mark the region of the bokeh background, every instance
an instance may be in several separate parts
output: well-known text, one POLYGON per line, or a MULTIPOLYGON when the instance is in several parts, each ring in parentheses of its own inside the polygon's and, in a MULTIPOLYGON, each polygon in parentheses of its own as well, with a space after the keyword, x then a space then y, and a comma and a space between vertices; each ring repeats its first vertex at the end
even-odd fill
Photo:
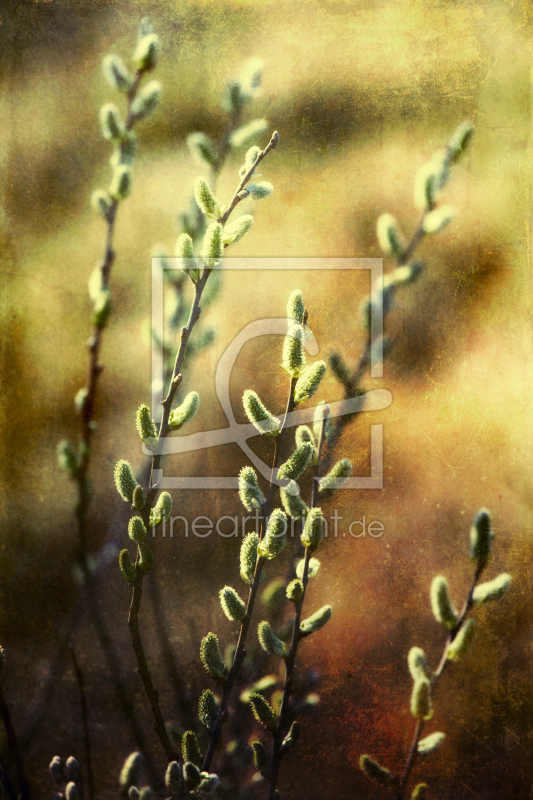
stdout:
MULTIPOLYGON (((379 538, 329 540, 323 549, 321 574, 310 586, 309 609, 331 602, 335 610, 329 626, 301 646, 301 667, 321 701, 306 717, 300 745, 284 762, 280 784, 282 798, 374 798, 382 795, 358 770, 359 754, 368 751, 396 772, 401 770, 412 731, 406 652, 418 644, 436 661, 445 642, 429 608, 428 589, 434 574, 446 573, 458 602, 467 590, 471 567, 467 555, 470 520, 481 506, 492 510, 497 537, 489 576, 512 572, 513 590, 503 602, 478 614, 479 634, 470 660, 448 672, 440 685, 431 729, 447 732, 445 747, 415 770, 434 798, 526 798, 531 796, 533 608, 531 593, 531 426, 530 127, 531 7, 520 0, 337 2, 21 2, 1 7, 1 110, 2 389, 0 587, 0 638, 8 657, 3 684, 19 732, 34 797, 52 796, 47 764, 55 754, 83 756, 78 695, 67 645, 73 642, 86 680, 99 797, 115 796, 121 763, 136 744, 120 711, 75 565, 74 487, 55 465, 57 441, 78 436, 73 397, 84 383, 90 311, 86 282, 101 253, 104 227, 88 205, 91 190, 107 185, 109 147, 99 132, 98 108, 114 98, 100 71, 101 58, 110 51, 129 59, 139 19, 149 14, 163 44, 156 76, 164 87, 163 103, 140 127, 133 195, 120 207, 112 282, 115 313, 105 334, 91 479, 90 546, 101 613, 119 655, 119 666, 160 776, 165 771, 134 665, 126 624, 129 594, 116 566, 116 553, 125 545, 127 513, 111 482, 116 460, 127 457, 140 473, 146 468, 133 423, 136 406, 150 398, 150 348, 145 329, 150 309, 150 258, 157 244, 172 256, 179 214, 187 209, 192 184, 199 171, 184 143, 195 129, 220 137, 226 123, 219 101, 225 84, 252 55, 265 58, 264 89, 252 111, 280 132, 281 144, 264 164, 263 177, 275 184, 273 197, 255 206, 256 222, 231 255, 294 257, 379 257, 374 221, 384 210, 395 214, 407 234, 418 222, 411 191, 416 172, 464 118, 475 121, 476 135, 470 153, 455 170, 445 197, 460 210, 454 224, 419 249, 428 267, 417 284, 400 294, 387 328, 394 344, 381 381, 367 379, 366 388, 385 386, 394 396, 389 410, 362 416, 345 428, 337 454, 352 458, 358 475, 368 474, 370 423, 384 423, 385 479, 383 491, 341 492, 331 503, 345 519, 380 520, 386 532, 379 538)), ((237 539, 177 537, 155 542, 156 566, 149 578, 141 622, 166 718, 181 731, 202 688, 210 684, 197 656, 201 636, 214 629, 228 646, 236 633, 219 608, 217 592, 226 582, 239 587, 237 539), (158 618, 174 662, 174 680, 158 634, 158 618), (164 618, 154 615, 154 592, 164 618)), ((322 355, 336 349, 353 365, 365 342, 358 309, 369 283, 349 273, 228 273, 208 314, 216 339, 187 366, 187 387, 201 393, 201 411, 189 431, 223 427, 226 420, 214 393, 214 373, 219 355, 249 320, 283 315, 288 291, 301 287, 322 355)), ((285 404, 278 338, 244 347, 232 376, 232 403, 241 422, 240 395, 252 387, 279 413, 285 404)), ((168 460, 174 474, 236 474, 244 460, 235 445, 168 460)), ((174 492, 175 509, 188 518, 242 514, 235 492, 174 492)), ((219 198, 231 197, 243 153, 231 154, 217 184, 219 198)), ((338 384, 328 376, 321 394, 332 400, 342 397, 338 384)), ((243 782, 253 775, 250 754, 239 754, 243 782)), ((264 796, 265 786, 251 783, 250 796, 264 796)), ((271 572, 283 576, 290 558, 271 572)), ((253 444, 267 457, 269 444, 253 444)))

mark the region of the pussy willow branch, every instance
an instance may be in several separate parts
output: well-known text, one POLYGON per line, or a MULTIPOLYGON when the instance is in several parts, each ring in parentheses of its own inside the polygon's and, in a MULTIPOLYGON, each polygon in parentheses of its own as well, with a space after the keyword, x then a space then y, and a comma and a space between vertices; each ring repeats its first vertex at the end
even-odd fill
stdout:
POLYGON ((92 749, 88 719, 88 711, 84 677, 83 673, 77 661, 73 645, 71 643, 70 648, 71 658, 78 687, 82 720, 82 724, 84 737, 84 757, 87 776, 87 788, 89 800, 94 800, 95 794, 95 784, 92 763, 92 749))
POLYGON ((17 774, 18 786, 21 800, 30 800, 30 789, 27 777, 25 771, 18 739, 13 725, 11 715, 3 693, 2 687, 0 683, 0 715, 5 729, 7 741, 14 761, 17 774))
MULTIPOLYGON (((240 627, 237 645, 231 668, 224 684, 222 696, 216 720, 213 726, 208 747, 202 766, 203 771, 209 771, 223 727, 229 716, 228 707, 234 685, 242 664, 246 655, 245 645, 251 622, 255 602, 262 572, 268 559, 260 556, 256 563, 253 580, 250 586, 246 608, 246 613, 240 627)), ((263 537, 271 511, 277 485, 274 480, 275 474, 279 466, 281 458, 281 447, 287 427, 286 422, 289 414, 293 411, 295 406, 294 397, 297 379, 293 377, 291 380, 288 400, 285 414, 279 435, 275 439, 273 465, 270 480, 269 493, 263 505, 262 524, 260 539, 263 537)))
MULTIPOLYGON (((433 698, 435 688, 448 663, 447 654, 448 648, 455 639, 461 628, 473 603, 473 594, 484 567, 477 565, 472 584, 468 592, 456 625, 448 634, 445 646, 437 669, 431 681, 431 694, 433 698)), ((415 726, 411 744, 402 776, 400 780, 396 797, 398 800, 402 800, 405 796, 406 785, 414 765, 418 751, 418 745, 424 725, 424 720, 417 720, 415 726)))
MULTIPOLYGON (((272 757, 270 769, 268 800, 274 800, 281 762, 285 754, 282 749, 282 743, 287 727, 287 718, 292 687, 293 676, 298 647, 302 638, 300 631, 300 626, 303 606, 309 578, 309 566, 311 555, 310 547, 305 548, 304 565, 302 577, 303 591, 302 599, 295 604, 293 628, 290 650, 285 661, 285 678, 282 701, 277 725, 273 735, 272 757)), ((317 462, 312 489, 311 508, 315 507, 318 482, 316 478, 320 473, 321 452, 325 436, 325 431, 329 409, 325 407, 318 446, 317 462)))
MULTIPOLYGON (((159 697, 152 680, 145 654, 139 627, 139 615, 142 593, 143 574, 136 563, 137 578, 132 590, 132 597, 128 619, 128 625, 138 665, 138 669, 154 718, 154 728, 160 740, 168 761, 178 761, 179 757, 174 751, 165 726, 159 703, 159 697)), ((212 269, 204 268, 202 276, 195 286, 195 292, 187 324, 182 328, 178 350, 168 392, 162 403, 163 413, 159 429, 158 440, 159 445, 171 431, 168 423, 175 395, 182 378, 181 371, 186 352, 187 344, 193 329, 200 316, 201 310, 200 301, 206 284, 212 269)), ((253 165, 243 177, 226 211, 217 221, 224 226, 234 208, 247 194, 243 193, 244 186, 250 179, 256 166, 279 143, 279 134, 274 132, 268 145, 257 157, 253 165)), ((154 475, 161 469, 162 455, 162 448, 158 447, 158 452, 152 456, 152 466, 145 506, 142 511, 142 516, 146 529, 150 528, 150 512, 154 505, 157 492, 157 485, 153 483, 154 475)), ((294 389, 291 383, 293 400, 294 389)))

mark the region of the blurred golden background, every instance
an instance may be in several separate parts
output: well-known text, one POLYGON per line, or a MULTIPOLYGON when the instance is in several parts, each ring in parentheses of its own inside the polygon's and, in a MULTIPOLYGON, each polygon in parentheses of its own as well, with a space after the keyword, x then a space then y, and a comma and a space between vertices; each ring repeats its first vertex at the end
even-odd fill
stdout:
MULTIPOLYGON (((143 329, 150 312, 151 255, 158 244, 173 256, 178 214, 187 210, 192 185, 199 172, 184 143, 196 129, 220 137, 225 123, 219 100, 225 83, 252 55, 265 58, 263 93, 255 102, 252 117, 265 117, 282 140, 261 171, 274 186, 273 197, 254 206, 255 225, 230 255, 292 257, 380 257, 374 222, 387 210, 409 234, 418 222, 411 191, 417 170, 465 118, 477 126, 472 148, 454 172, 445 198, 460 210, 454 224, 419 248, 427 267, 417 284, 401 292, 386 328, 394 343, 381 380, 366 380, 366 388, 385 387, 394 395, 391 407, 346 426, 337 454, 352 458, 358 475, 369 474, 369 423, 384 423, 385 479, 383 491, 342 492, 332 503, 345 518, 382 521, 384 537, 330 541, 323 547, 321 574, 310 587, 310 607, 331 603, 335 610, 330 624, 301 648, 302 666, 318 670, 320 705, 306 724, 299 747, 284 763, 279 790, 284 798, 374 798, 382 795, 358 770, 359 753, 369 752, 397 772, 403 764, 412 728, 406 655, 412 645, 422 646, 434 661, 443 649, 443 634, 431 615, 428 592, 433 574, 445 573, 458 599, 466 592, 471 569, 467 556, 470 521, 481 506, 493 512, 496 540, 490 576, 509 571, 514 579, 509 597, 479 614, 480 631, 471 658, 445 676, 436 699, 435 726, 449 737, 438 754, 417 767, 416 778, 428 780, 432 798, 531 798, 533 734, 531 552, 531 418, 530 127, 531 7, 517 0, 482 0, 478 3, 393 0, 310 2, 22 2, 1 10, 2 296, 0 639, 8 654, 3 686, 17 724, 35 798, 54 792, 46 768, 53 755, 81 754, 82 735, 75 682, 65 642, 74 641, 88 689, 99 798, 116 794, 119 766, 135 745, 119 711, 73 566, 76 545, 75 488, 56 467, 56 442, 79 434, 73 398, 84 382, 90 310, 86 281, 100 256, 105 230, 89 205, 90 193, 109 180, 109 146, 99 131, 98 107, 114 98, 101 73, 101 58, 110 51, 128 59, 140 17, 150 16, 163 45, 156 76, 163 84, 163 103, 140 127, 132 196, 119 208, 112 279, 114 312, 104 338, 91 478, 90 546, 98 571, 98 601, 121 656, 121 668, 162 775, 164 768, 137 675, 126 626, 129 592, 116 567, 116 552, 126 544, 126 511, 112 484, 113 465, 120 457, 144 467, 133 418, 138 404, 150 401, 150 348, 143 329)), ((364 344, 358 307, 369 286, 363 277, 342 273, 227 273, 207 321, 216 330, 215 342, 190 363, 186 387, 199 391, 202 409, 188 431, 221 428, 227 423, 214 393, 214 369, 227 344, 251 320, 283 315, 289 291, 301 287, 322 356, 335 348, 353 365, 364 344)), ((235 632, 220 611, 217 591, 226 583, 238 586, 238 541, 215 538, 158 540, 153 574, 165 611, 168 637, 191 706, 208 681, 197 656, 200 637, 211 628, 229 645, 235 632)), ((278 339, 247 344, 232 375, 232 403, 240 422, 242 390, 255 388, 277 414, 284 406, 278 339)), ((245 461, 236 445, 168 460, 174 474, 236 474, 245 461)), ((156 634, 148 592, 141 621, 165 715, 180 727, 180 712, 156 634)), ((173 492, 175 510, 187 517, 242 514, 236 492, 173 492)), ((227 201, 233 192, 243 154, 231 155, 217 184, 217 196, 227 201)), ((340 386, 328 375, 321 392, 329 400, 341 399, 340 386)))

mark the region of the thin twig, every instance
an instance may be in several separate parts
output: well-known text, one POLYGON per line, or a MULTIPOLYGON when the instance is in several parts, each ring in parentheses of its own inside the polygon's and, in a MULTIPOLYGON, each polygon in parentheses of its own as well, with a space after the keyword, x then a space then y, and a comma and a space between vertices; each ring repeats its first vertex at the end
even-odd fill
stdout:
POLYGON ((84 676, 82 671, 78 664, 73 645, 71 643, 69 647, 79 693, 83 732, 84 736, 84 757, 87 776, 87 788, 89 800, 94 800, 95 794, 95 784, 92 763, 92 749, 89 726, 87 701, 86 697, 84 676))
POLYGON ((3 722, 9 747, 14 760, 17 776, 19 793, 22 800, 30 800, 30 788, 26 775, 17 736, 12 721, 9 709, 6 702, 1 684, 0 685, 0 716, 3 722))

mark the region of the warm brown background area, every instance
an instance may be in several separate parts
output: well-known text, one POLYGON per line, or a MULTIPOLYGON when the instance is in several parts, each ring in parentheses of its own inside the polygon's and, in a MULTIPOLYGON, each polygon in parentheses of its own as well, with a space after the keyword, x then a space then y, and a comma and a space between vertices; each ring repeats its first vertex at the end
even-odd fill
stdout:
MULTIPOLYGON (((505 570, 515 577, 509 597, 478 614, 479 635, 469 660, 449 670, 439 688, 431 728, 448 734, 442 750, 416 767, 416 778, 428 780, 431 798, 529 798, 533 789, 533 600, 531 596, 531 434, 530 123, 531 5, 520 0, 468 2, 394 0, 354 2, 33 2, 22 0, 0 10, 0 183, 4 200, 0 219, 2 356, 1 433, 0 640, 8 652, 3 684, 18 728, 35 798, 53 796, 47 765, 54 754, 83 756, 77 691, 66 644, 73 641, 86 676, 99 798, 116 796, 119 766, 135 746, 116 701, 75 572, 74 488, 55 465, 56 442, 78 436, 73 397, 83 384, 90 313, 86 282, 102 250, 103 226, 89 207, 90 192, 109 180, 109 145, 99 135, 98 108, 115 97, 101 75, 101 58, 109 51, 128 59, 140 17, 150 15, 163 44, 156 76, 164 86, 163 103, 148 121, 139 125, 133 196, 120 207, 115 241, 117 256, 112 278, 114 314, 106 331, 92 466, 91 551, 98 562, 98 601, 121 656, 121 667, 162 776, 164 767, 137 678, 126 626, 129 592, 115 565, 118 548, 125 546, 127 510, 111 485, 114 462, 127 457, 140 473, 145 465, 133 424, 136 406, 149 400, 150 350, 143 329, 150 312, 150 255, 158 243, 173 255, 177 214, 185 210, 197 169, 183 143, 195 129, 219 136, 225 122, 218 102, 225 82, 251 55, 265 58, 264 91, 252 110, 280 132, 281 142, 261 172, 275 187, 271 199, 254 205, 255 223, 232 256, 379 257, 374 221, 384 210, 395 214, 407 234, 418 222, 411 190, 417 170, 465 117, 477 124, 472 150, 455 170, 445 198, 460 210, 454 225, 419 249, 428 266, 417 284, 401 293, 387 326, 394 345, 382 379, 364 385, 390 389, 394 401, 387 411, 363 415, 345 430, 337 454, 351 458, 359 475, 368 474, 369 423, 384 423, 385 479, 383 491, 340 492, 330 503, 346 520, 379 519, 386 529, 382 539, 331 539, 323 547, 321 575, 310 585, 309 610, 328 602, 335 608, 330 624, 301 646, 300 664, 318 671, 321 704, 306 720, 300 745, 283 763, 281 798, 349 800, 382 796, 358 770, 359 754, 369 752, 395 771, 401 770, 412 729, 406 654, 412 645, 422 646, 435 662, 445 639, 429 608, 428 589, 434 574, 446 574, 458 603, 466 591, 472 568, 467 556, 469 524, 480 506, 492 510, 496 539, 489 578, 505 570)), ((201 410, 187 432, 226 425, 213 388, 218 356, 248 321, 283 315, 288 291, 301 287, 322 355, 336 348, 353 364, 364 343, 358 309, 368 284, 353 273, 228 273, 206 322, 216 330, 215 343, 188 366, 187 387, 201 393, 201 410)), ((191 709, 208 680, 197 658, 200 637, 209 629, 230 645, 235 632, 220 610, 216 593, 226 583, 244 588, 238 576, 238 541, 214 537, 155 541, 156 565, 148 581, 156 582, 166 617, 167 635, 191 709)), ((232 374, 232 399, 241 422, 241 391, 254 387, 277 414, 283 409, 286 389, 279 369, 280 339, 247 344, 232 374)), ((151 592, 147 590, 141 620, 165 715, 178 728, 184 723, 154 629, 151 592)), ((236 492, 174 492, 174 507, 187 518, 242 514, 236 492)), ((174 474, 237 474, 245 459, 235 446, 168 460, 174 474)), ((242 153, 230 157, 216 189, 221 200, 232 196, 242 153)), ((339 400, 339 385, 328 375, 320 395, 339 400)), ((270 571, 284 576, 291 557, 270 571)), ((257 449, 268 458, 269 443, 259 442, 257 449)))

